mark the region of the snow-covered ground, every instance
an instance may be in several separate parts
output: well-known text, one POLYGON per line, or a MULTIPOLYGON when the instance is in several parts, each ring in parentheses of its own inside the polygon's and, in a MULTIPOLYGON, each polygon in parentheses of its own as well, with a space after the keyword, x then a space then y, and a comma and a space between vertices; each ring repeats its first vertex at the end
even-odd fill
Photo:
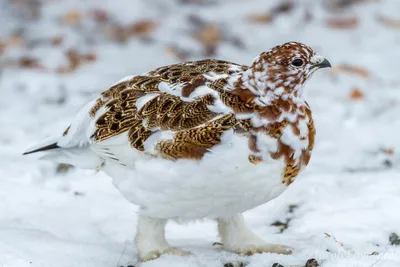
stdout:
POLYGON ((313 110, 317 129, 317 140, 314 154, 308 168, 281 197, 244 214, 252 228, 269 242, 285 244, 295 248, 293 255, 262 254, 244 258, 221 250, 212 243, 218 240, 215 224, 210 221, 196 222, 184 226, 170 223, 167 228, 167 236, 173 245, 190 250, 194 255, 183 257, 165 256, 140 266, 223 266, 226 262, 243 261, 250 267, 268 267, 277 262, 285 266, 303 266, 308 259, 316 258, 322 267, 367 266, 381 267, 400 266, 400 246, 395 247, 396 240, 388 238, 393 233, 400 235, 400 80, 399 71, 400 49, 400 2, 395 0, 360 0, 292 1, 293 5, 282 5, 283 1, 249 0, 142 0, 1 0, 0 5, 0 267, 55 266, 112 267, 138 265, 132 241, 135 230, 137 208, 122 197, 105 174, 75 169, 68 169, 21 155, 28 146, 48 135, 62 132, 77 109, 96 94, 126 75, 142 73, 154 67, 179 61, 211 57, 247 64, 259 53, 277 44, 291 40, 302 41, 330 60, 335 67, 329 71, 319 71, 307 85, 307 99, 313 110), (276 222, 288 223, 288 228, 281 231, 276 222))

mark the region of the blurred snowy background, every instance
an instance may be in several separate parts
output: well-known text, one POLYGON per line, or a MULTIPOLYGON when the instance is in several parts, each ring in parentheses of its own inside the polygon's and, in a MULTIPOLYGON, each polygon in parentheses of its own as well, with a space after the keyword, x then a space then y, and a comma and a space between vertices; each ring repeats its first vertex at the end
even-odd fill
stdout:
POLYGON ((0 267, 53 266, 113 267, 133 265, 154 266, 188 266, 221 267, 228 262, 241 261, 249 267, 270 267, 274 262, 286 266, 304 266, 307 259, 314 258, 324 267, 341 266, 400 266, 400 194, 400 0, 224 0, 0 0, 0 267), (135 231, 136 207, 126 201, 113 187, 109 178, 101 173, 86 171, 20 156, 27 147, 46 136, 61 133, 77 110, 86 102, 124 76, 145 72, 155 67, 182 61, 213 57, 248 65, 255 56, 273 46, 290 40, 304 42, 329 59, 334 67, 317 73, 306 87, 307 100, 312 107, 317 129, 317 140, 314 154, 308 168, 281 197, 244 214, 252 228, 270 242, 286 244, 295 248, 294 254, 287 256, 266 254, 244 257, 221 251, 212 243, 218 240, 214 223, 207 221, 181 226, 171 223, 167 226, 167 236, 173 245, 191 250, 194 255, 186 257, 164 256, 157 260, 142 264, 136 262, 132 241, 135 231))

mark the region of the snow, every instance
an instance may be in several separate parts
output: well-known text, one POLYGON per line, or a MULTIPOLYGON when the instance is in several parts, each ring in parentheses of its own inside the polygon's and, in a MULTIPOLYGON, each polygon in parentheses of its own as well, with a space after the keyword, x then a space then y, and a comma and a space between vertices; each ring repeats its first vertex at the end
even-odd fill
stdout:
POLYGON ((371 75, 337 69, 318 71, 306 86, 306 98, 312 109, 317 131, 315 150, 309 166, 286 192, 273 201, 245 213, 245 218, 253 230, 269 242, 288 245, 296 249, 292 255, 263 254, 245 257, 222 251, 211 243, 218 241, 215 223, 210 221, 195 222, 185 225, 167 224, 167 237, 172 245, 191 251, 191 257, 165 256, 139 266, 220 266, 229 261, 245 261, 249 267, 270 266, 277 261, 284 266, 303 266, 308 259, 315 258, 324 267, 362 266, 387 267, 400 266, 400 248, 389 244, 390 233, 400 234, 400 174, 399 170, 400 86, 398 67, 400 31, 397 24, 387 25, 380 19, 399 20, 400 2, 391 0, 365 1, 336 13, 326 9, 326 1, 297 0, 293 11, 280 14, 269 24, 255 24, 247 21, 250 14, 271 10, 280 1, 250 0, 200 1, 212 4, 200 5, 158 0, 144 1, 56 0, 52 1, 0 1, 0 44, 19 31, 23 34, 25 45, 10 44, 0 58, 0 147, 0 267, 53 266, 117 266, 138 265, 133 244, 137 208, 124 199, 111 183, 111 179, 101 172, 73 169, 63 174, 55 164, 20 155, 32 144, 50 135, 63 132, 76 111, 94 96, 125 76, 144 73, 156 67, 180 61, 166 52, 167 47, 176 46, 193 54, 186 60, 205 58, 202 44, 193 37, 194 26, 187 21, 189 15, 216 22, 224 31, 224 40, 218 46, 214 57, 239 63, 250 64, 257 54, 278 44, 292 40, 304 42, 330 61, 334 67, 343 64, 363 68, 371 75), (149 39, 134 36, 121 44, 106 38, 103 31, 91 18, 92 11, 99 8, 108 10, 116 23, 126 25, 142 19, 155 20, 157 27, 149 39), (72 72, 57 73, 52 70, 69 65, 64 52, 72 47, 80 53, 96 53, 97 61, 84 63, 72 72), (326 19, 358 16, 359 26, 349 29, 334 29, 327 26, 326 19), (15 63, 21 56, 38 58, 46 70, 17 67, 15 63), (78 11, 83 17, 81 22, 73 25, 62 22, 62 17, 71 10, 78 11), (289 227, 281 233, 272 223, 289 219, 289 227), (45 40, 60 35, 65 38, 59 46, 51 46, 45 40), (364 95, 360 99, 349 97, 356 87, 364 95), (28 19, 38 2, 37 20, 28 19), (244 48, 229 39, 240 38, 244 48), (309 22, 305 18, 306 11, 313 17, 309 22), (299 207, 288 213, 288 205, 299 207))

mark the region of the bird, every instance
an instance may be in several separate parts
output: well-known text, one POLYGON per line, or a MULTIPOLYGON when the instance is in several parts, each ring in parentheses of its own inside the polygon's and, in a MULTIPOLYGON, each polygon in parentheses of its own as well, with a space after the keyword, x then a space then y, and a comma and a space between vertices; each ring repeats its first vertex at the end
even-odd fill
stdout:
POLYGON ((268 243, 254 233, 245 222, 243 213, 279 196, 294 182, 298 175, 309 163, 314 145, 316 132, 310 107, 304 98, 304 86, 316 70, 332 66, 328 60, 303 43, 291 41, 274 47, 258 55, 249 66, 216 59, 207 59, 162 66, 143 74, 125 77, 81 108, 64 132, 46 139, 31 148, 25 154, 41 152, 41 158, 74 165, 81 168, 101 170, 111 178, 113 184, 128 201, 138 206, 138 222, 134 242, 139 260, 146 261, 156 259, 164 254, 186 255, 190 252, 171 246, 165 238, 165 228, 168 221, 185 222, 201 219, 215 219, 223 249, 243 255, 252 255, 256 253, 269 253, 290 254, 293 248, 283 245, 268 243))

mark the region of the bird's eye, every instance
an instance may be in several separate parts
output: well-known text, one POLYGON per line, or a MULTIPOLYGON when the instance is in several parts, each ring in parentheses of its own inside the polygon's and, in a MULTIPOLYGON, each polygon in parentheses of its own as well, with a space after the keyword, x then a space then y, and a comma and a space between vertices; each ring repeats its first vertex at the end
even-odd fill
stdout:
POLYGON ((299 59, 296 59, 292 61, 292 65, 295 65, 293 66, 299 67, 303 65, 303 60, 299 59))

